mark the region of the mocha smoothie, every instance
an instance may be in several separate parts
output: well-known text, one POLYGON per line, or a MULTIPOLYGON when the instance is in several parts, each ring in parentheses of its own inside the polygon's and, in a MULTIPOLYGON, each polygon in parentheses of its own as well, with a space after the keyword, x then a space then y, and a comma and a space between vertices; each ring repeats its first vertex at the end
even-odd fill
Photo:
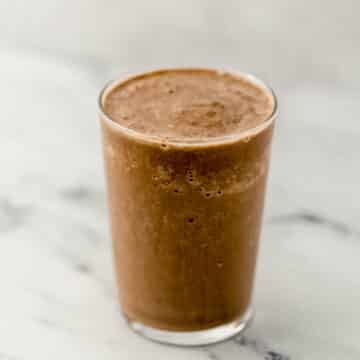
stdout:
POLYGON ((159 329, 182 331, 201 330, 232 322, 242 317, 250 306, 270 152, 273 122, 269 121, 275 109, 274 97, 269 90, 250 78, 201 69, 179 69, 148 73, 108 87, 102 95, 101 104, 103 111, 101 118, 116 269, 122 309, 128 319, 159 329))

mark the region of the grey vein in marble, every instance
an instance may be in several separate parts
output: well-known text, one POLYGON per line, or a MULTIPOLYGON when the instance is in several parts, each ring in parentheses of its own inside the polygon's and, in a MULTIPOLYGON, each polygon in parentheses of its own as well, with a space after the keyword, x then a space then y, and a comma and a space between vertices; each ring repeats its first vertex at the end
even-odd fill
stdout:
POLYGON ((11 355, 1 352, 0 353, 0 360, 20 360, 20 358, 15 356, 11 355))
POLYGON ((60 194, 67 200, 71 201, 76 204, 86 206, 91 206, 95 207, 103 205, 104 201, 104 192, 97 189, 94 189, 88 186, 82 185, 79 185, 71 187, 62 190, 60 194))
POLYGON ((341 235, 352 236, 360 237, 360 232, 356 229, 343 222, 328 217, 311 211, 302 211, 293 213, 278 215, 270 218, 269 223, 276 224, 290 224, 303 223, 328 228, 333 231, 341 235))
POLYGON ((235 338, 235 343, 241 346, 243 346, 252 350, 255 354, 259 355, 265 360, 290 360, 289 356, 281 353, 271 348, 264 342, 258 339, 254 338, 250 338, 245 335, 235 338))
POLYGON ((216 354, 209 348, 204 348, 202 351, 204 352, 209 360, 220 360, 220 357, 216 354))
POLYGON ((31 215, 31 206, 23 206, 12 203, 11 201, 3 197, 0 201, 0 233, 10 231, 19 227, 23 225, 27 217, 31 215))

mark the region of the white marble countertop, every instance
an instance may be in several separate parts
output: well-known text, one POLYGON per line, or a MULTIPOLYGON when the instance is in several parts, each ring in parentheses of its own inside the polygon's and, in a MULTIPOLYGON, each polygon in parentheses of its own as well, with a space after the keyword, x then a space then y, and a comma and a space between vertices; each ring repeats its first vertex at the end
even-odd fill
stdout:
MULTIPOLYGON (((335 59, 326 57, 332 50, 323 44, 322 51, 326 64, 319 64, 319 57, 311 58, 303 43, 303 57, 294 71, 290 56, 278 64, 286 49, 267 64, 246 54, 243 70, 254 70, 274 84, 278 91, 281 107, 281 116, 277 124, 255 293, 256 319, 244 336, 210 347, 188 349, 164 346, 147 341, 129 331, 120 315, 113 277, 110 240, 105 202, 99 128, 96 119, 96 97, 101 85, 113 75, 175 63, 175 57, 166 57, 162 45, 169 44, 170 34, 163 34, 164 19, 151 14, 152 21, 160 25, 152 31, 159 35, 158 56, 149 51, 147 60, 144 48, 151 36, 145 35, 146 23, 139 32, 140 40, 134 46, 133 23, 128 19, 126 35, 114 31, 114 37, 134 53, 122 55, 112 49, 118 45, 103 42, 115 27, 108 8, 106 15, 109 21, 98 24, 99 34, 93 32, 100 56, 94 56, 95 48, 88 33, 83 35, 83 49, 79 50, 81 31, 76 30, 74 13, 69 14, 69 26, 74 36, 54 31, 50 16, 66 17, 65 1, 56 9, 44 8, 45 1, 36 0, 38 20, 43 26, 41 32, 32 21, 22 26, 23 13, 1 4, 6 36, 0 43, 0 91, 1 105, 0 140, 0 360, 115 359, 253 359, 278 360, 293 359, 322 360, 335 359, 358 360, 360 356, 360 226, 359 222, 360 178, 359 156, 360 152, 359 89, 360 70, 351 67, 354 59, 359 59, 360 52, 346 43, 345 34, 340 40, 342 61, 350 70, 343 69, 335 59), (17 35, 11 25, 19 25, 17 35), (252 69, 251 58, 256 59, 252 69), (51 45, 49 38, 57 41, 51 45)), ((235 65, 233 49, 214 60, 204 49, 192 51, 180 41, 189 57, 180 56, 177 63, 235 65)), ((206 33, 206 25, 213 18, 200 16, 202 7, 214 15, 202 0, 194 10, 202 24, 190 19, 185 27, 172 29, 172 33, 198 34, 194 41, 200 43, 205 35, 197 30, 198 24, 206 33)), ((225 32, 223 50, 235 42, 234 16, 228 27, 221 25, 225 32)), ((95 19, 94 1, 90 3, 85 30, 93 29, 89 24, 95 19)), ((283 33, 279 24, 273 31, 277 51, 287 42, 274 35, 283 33)), ((263 21, 254 36, 264 42, 260 32, 276 23, 272 17, 272 24, 263 21)), ((246 30, 252 24, 251 16, 266 11, 266 6, 247 14, 246 30)), ((185 9, 177 15, 179 27, 187 13, 185 9)), ((134 21, 136 5, 126 14, 134 21)), ((85 1, 76 4, 78 14, 85 1)), ((359 34, 354 21, 352 34, 359 34)), ((209 45, 210 55, 216 51, 209 45)), ((159 6, 166 3, 156 0, 159 6)))

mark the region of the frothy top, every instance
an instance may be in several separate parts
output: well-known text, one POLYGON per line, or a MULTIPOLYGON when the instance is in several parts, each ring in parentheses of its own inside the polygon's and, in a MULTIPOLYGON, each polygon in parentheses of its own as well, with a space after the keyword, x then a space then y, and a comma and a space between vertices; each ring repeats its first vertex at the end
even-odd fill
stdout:
POLYGON ((189 69, 181 70, 166 70, 144 74, 120 83, 111 88, 105 95, 102 101, 104 111, 108 117, 121 125, 144 134, 156 136, 166 139, 184 139, 188 138, 207 139, 228 135, 248 130, 257 126, 266 121, 273 113, 275 104, 273 95, 269 90, 246 77, 211 70, 189 69))

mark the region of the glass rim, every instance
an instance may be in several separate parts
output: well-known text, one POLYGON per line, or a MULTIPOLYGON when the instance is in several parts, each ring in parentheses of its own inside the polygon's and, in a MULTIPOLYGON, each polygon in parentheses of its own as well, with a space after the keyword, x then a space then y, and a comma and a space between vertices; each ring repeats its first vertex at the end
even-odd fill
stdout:
POLYGON ((278 101, 274 91, 267 83, 250 73, 223 70, 212 68, 182 67, 178 68, 167 68, 142 72, 135 75, 109 81, 105 85, 100 92, 97 101, 100 119, 105 121, 111 127, 129 137, 142 142, 157 144, 165 144, 171 146, 190 146, 215 145, 231 143, 251 138, 264 130, 274 122, 278 115, 278 101), (104 101, 107 95, 115 88, 130 81, 149 76, 164 73, 172 71, 204 71, 213 72, 217 74, 227 74, 231 76, 245 79, 260 87, 268 92, 272 98, 273 102, 273 109, 270 115, 262 122, 256 126, 250 128, 243 131, 235 132, 225 135, 208 138, 185 137, 181 138, 175 137, 168 137, 151 134, 147 134, 130 128, 118 123, 105 112, 104 105, 104 101))

